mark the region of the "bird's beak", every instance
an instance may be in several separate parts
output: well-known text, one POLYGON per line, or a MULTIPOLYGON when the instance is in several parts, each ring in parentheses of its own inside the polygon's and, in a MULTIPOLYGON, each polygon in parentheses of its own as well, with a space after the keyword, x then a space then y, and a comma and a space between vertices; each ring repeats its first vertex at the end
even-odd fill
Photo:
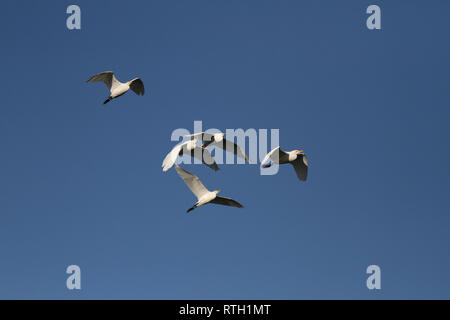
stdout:
POLYGON ((222 191, 220 190, 216 190, 215 193, 217 194, 222 191))
POLYGON ((225 136, 226 133, 222 133, 222 136, 225 136))
POLYGON ((302 150, 297 150, 297 153, 304 153, 304 151, 302 150))

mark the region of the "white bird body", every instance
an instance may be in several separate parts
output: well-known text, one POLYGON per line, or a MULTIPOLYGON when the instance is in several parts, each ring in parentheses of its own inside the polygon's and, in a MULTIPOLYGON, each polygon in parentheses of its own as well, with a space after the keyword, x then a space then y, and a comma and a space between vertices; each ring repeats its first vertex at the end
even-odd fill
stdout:
POLYGON ((194 150, 198 141, 198 139, 192 139, 194 140, 187 141, 185 145, 185 146, 188 152, 189 151, 194 150))
POLYGON ((281 155, 279 160, 279 164, 283 164, 292 162, 297 159, 299 154, 298 155, 298 150, 292 150, 294 151, 285 152, 287 153, 287 157, 285 154, 281 155))
POLYGON ((95 82, 100 82, 98 81, 104 82, 110 91, 110 94, 108 98, 104 103, 105 104, 111 100, 120 96, 124 94, 130 90, 134 91, 138 95, 144 95, 145 90, 144 89, 144 84, 140 78, 134 78, 133 80, 123 83, 117 80, 113 72, 109 71, 103 72, 98 74, 91 77, 87 81, 88 83, 95 82))
POLYGON ((261 163, 261 168, 267 168, 274 164, 278 165, 282 164, 286 164, 288 163, 292 164, 295 170, 297 175, 300 180, 305 181, 307 178, 308 164, 306 156, 302 150, 294 150, 286 152, 281 150, 279 146, 272 150, 266 155, 261 163), (269 164, 265 164, 269 159, 273 162, 269 164))
POLYGON ((206 188, 197 176, 187 171, 176 165, 175 164, 175 168, 179 176, 183 179, 185 183, 194 194, 197 198, 198 201, 190 208, 186 211, 189 212, 198 207, 209 203, 213 203, 228 206, 243 208, 241 204, 234 200, 230 198, 220 197, 216 195, 220 192, 220 190, 210 191, 206 188))
POLYGON ((116 98, 126 93, 130 88, 129 82, 125 83, 121 83, 117 86, 115 88, 111 88, 110 91, 110 97, 112 98, 116 98))
POLYGON ((196 205, 196 206, 200 206, 208 203, 215 199, 217 195, 217 192, 209 192, 198 198, 196 205))
POLYGON ((219 170, 219 169, 214 159, 208 150, 205 149, 196 145, 199 139, 193 139, 177 145, 171 150, 163 160, 162 167, 164 172, 169 170, 175 163, 178 157, 179 156, 185 154, 190 155, 202 161, 206 165, 215 171, 219 170))

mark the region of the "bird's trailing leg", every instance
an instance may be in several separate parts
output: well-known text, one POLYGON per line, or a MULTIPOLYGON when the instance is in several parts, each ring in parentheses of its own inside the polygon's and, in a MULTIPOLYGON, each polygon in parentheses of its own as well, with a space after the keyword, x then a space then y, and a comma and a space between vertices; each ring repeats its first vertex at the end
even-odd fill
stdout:
POLYGON ((186 212, 188 213, 195 209, 197 207, 196 203, 193 207, 189 208, 186 212))
POLYGON ((106 104, 113 99, 111 97, 110 98, 109 96, 108 99, 104 101, 103 105, 104 104, 106 104))

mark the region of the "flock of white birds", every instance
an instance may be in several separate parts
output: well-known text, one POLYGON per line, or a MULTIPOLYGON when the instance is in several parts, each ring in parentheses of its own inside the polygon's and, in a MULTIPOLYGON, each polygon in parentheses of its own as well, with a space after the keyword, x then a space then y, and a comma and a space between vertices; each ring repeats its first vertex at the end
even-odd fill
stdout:
MULTIPOLYGON (((213 134, 205 132, 184 136, 192 139, 175 146, 167 155, 164 159, 162 164, 163 172, 167 171, 174 166, 178 174, 196 197, 198 201, 186 211, 189 212, 198 207, 209 203, 213 203, 228 206, 243 208, 240 203, 230 198, 221 197, 217 195, 221 190, 210 191, 206 188, 197 176, 187 171, 175 164, 178 157, 183 155, 187 155, 201 160, 203 164, 216 171, 220 169, 207 147, 218 147, 233 153, 238 157, 245 159, 246 162, 251 162, 249 158, 241 148, 235 143, 224 138, 225 133, 219 133, 213 134), (199 140, 203 141, 202 146, 197 144, 199 140)), ((303 150, 282 151, 279 146, 272 150, 266 155, 261 163, 261 168, 267 168, 273 165, 291 164, 294 168, 298 178, 303 181, 307 180, 308 166, 306 156, 303 150)), ((104 82, 110 91, 110 95, 104 102, 104 104, 124 94, 130 90, 134 91, 137 95, 144 95, 144 84, 140 78, 136 78, 130 81, 123 83, 117 80, 113 72, 107 71, 93 76, 87 80, 88 83, 95 82, 104 82)))

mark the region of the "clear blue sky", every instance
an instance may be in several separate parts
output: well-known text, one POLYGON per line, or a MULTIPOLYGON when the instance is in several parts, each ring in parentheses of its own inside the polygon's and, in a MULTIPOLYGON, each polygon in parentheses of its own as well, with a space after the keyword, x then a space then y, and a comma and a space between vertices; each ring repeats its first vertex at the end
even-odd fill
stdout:
POLYGON ((450 111, 450 3, 446 1, 206 1, 7 1, 0 3, 1 65, 0 156, 0 298, 91 298, 292 299, 315 298, 450 298, 449 248, 450 200, 449 129, 450 111), (291 167, 282 167, 277 176, 260 176, 257 165, 222 165, 218 173, 198 164, 184 167, 198 175, 208 187, 245 204, 245 210, 211 205, 184 213, 196 200, 173 169, 163 174, 160 163, 174 144, 169 137, 174 128, 192 129, 194 120, 202 120, 205 128, 279 128, 282 149, 304 149, 309 157, 310 173, 307 183, 298 181, 291 167), (114 70, 121 81, 140 76, 146 85, 145 97, 128 94, 104 106, 107 92, 103 84, 85 84, 90 75, 107 70, 114 70), (382 6, 382 31, 370 31, 365 27, 366 7, 372 3, 382 6), (378 264, 382 272, 382 291, 372 292, 365 287, 367 265, 378 264), (82 291, 67 291, 65 268, 74 263, 82 269, 82 291), (82 31, 69 31, 66 27, 66 7, 78 3, 82 12, 82 31))

